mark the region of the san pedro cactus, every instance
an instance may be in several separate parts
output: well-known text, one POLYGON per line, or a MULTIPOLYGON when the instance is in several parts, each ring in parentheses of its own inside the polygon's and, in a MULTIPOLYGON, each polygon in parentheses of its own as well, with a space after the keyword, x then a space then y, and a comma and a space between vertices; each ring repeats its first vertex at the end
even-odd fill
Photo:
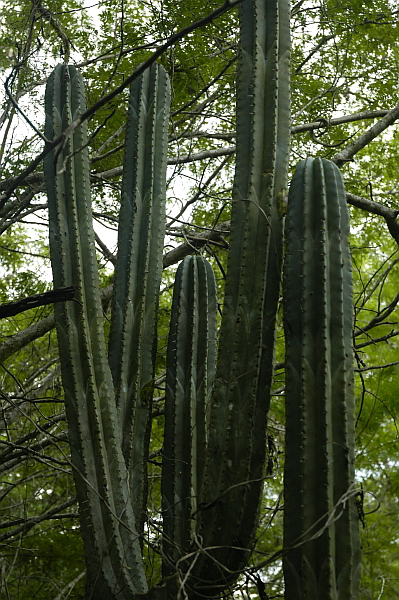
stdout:
MULTIPOLYGON (((270 2, 259 1, 243 2, 240 11, 240 47, 237 100, 237 153, 231 222, 231 241, 228 258, 228 269, 215 382, 208 409, 203 408, 204 397, 197 398, 196 382, 203 380, 205 353, 199 349, 205 341, 197 340, 198 304, 207 298, 207 284, 195 295, 196 278, 203 264, 185 261, 178 270, 169 342, 163 474, 165 574, 179 561, 179 568, 189 570, 188 585, 191 591, 204 595, 216 595, 234 581, 249 559, 259 515, 266 451, 266 430, 272 374, 275 326, 282 257, 282 216, 279 204, 286 194, 290 127, 289 61, 290 57, 289 6, 286 1, 270 2), (186 555, 186 564, 181 560, 186 555)), ((202 317, 199 331, 207 331, 212 313, 199 310, 202 317)), ((213 375, 208 372, 206 387, 211 388, 213 375)))
MULTIPOLYGON (((177 269, 168 343, 162 485, 163 538, 162 543, 163 575, 167 583, 148 591, 142 554, 142 541, 146 517, 147 473, 155 360, 156 321, 165 225, 165 192, 169 83, 164 68, 154 64, 132 83, 128 114, 118 242, 108 353, 106 349, 92 223, 86 123, 71 131, 70 125, 85 109, 82 77, 73 66, 58 65, 46 85, 46 138, 50 140, 65 132, 64 145, 45 156, 45 176, 49 200, 51 256, 55 287, 75 286, 75 301, 56 304, 56 319, 72 457, 87 564, 87 597, 99 600, 176 597, 176 572, 183 576, 185 591, 191 598, 216 597, 236 581, 251 556, 260 509, 266 458, 266 434, 274 356, 275 327, 281 275, 284 202, 286 196, 290 127, 290 13, 288 0, 243 0, 240 5, 240 47, 237 89, 237 153, 232 208, 228 270, 218 352, 216 348, 216 288, 211 266, 201 257, 187 257, 177 269)), ((354 477, 350 258, 345 236, 348 228, 343 188, 338 169, 326 161, 310 160, 299 166, 290 192, 285 288, 285 327, 287 343, 287 420, 285 549, 284 567, 288 600, 349 600, 354 597, 358 542, 353 496, 349 493, 354 477), (342 514, 326 529, 326 517, 336 505, 342 514), (324 527, 326 531, 313 541, 307 539, 324 527)))
POLYGON ((165 422, 162 479, 164 552, 164 574, 169 575, 175 571, 177 562, 192 550, 199 496, 202 485, 206 445, 207 413, 209 407, 216 362, 216 290, 214 274, 209 263, 201 257, 188 256, 182 261, 176 273, 168 344, 165 410, 165 422))
POLYGON ((167 137, 170 96, 168 77, 161 66, 155 65, 145 71, 138 81, 131 86, 125 146, 124 167, 118 237, 118 253, 115 271, 108 355, 118 405, 124 457, 130 474, 130 493, 137 519, 138 530, 142 534, 146 513, 147 487, 147 461, 150 438, 152 399, 156 349, 156 317, 162 266, 162 255, 166 220, 165 216, 167 137))
POLYGON ((259 509, 266 447, 266 421, 269 404, 274 345, 275 317, 278 303, 281 260, 282 217, 279 211, 279 201, 286 194, 290 127, 290 105, 289 74, 290 62, 289 3, 284 0, 269 2, 260 1, 242 2, 240 9, 240 52, 237 79, 237 150, 231 221, 231 240, 228 257, 228 270, 219 345, 218 363, 209 418, 207 449, 203 488, 200 498, 203 509, 198 514, 198 531, 204 547, 219 546, 218 550, 199 556, 195 569, 205 586, 217 581, 229 580, 228 570, 239 571, 247 562, 254 537, 259 509), (228 569, 223 570, 214 558, 228 569))
MULTIPOLYGON (((151 390, 149 388, 154 369, 153 346, 157 297, 161 270, 160 251, 163 241, 166 158, 166 139, 168 118, 169 92, 166 74, 161 67, 155 65, 132 85, 125 156, 125 177, 121 204, 122 217, 119 230, 119 247, 113 307, 113 328, 110 337, 110 368, 106 353, 91 210, 89 161, 87 151, 87 124, 80 126, 66 140, 61 152, 55 151, 46 155, 45 174, 49 202, 50 240, 53 274, 55 287, 75 286, 75 301, 56 305, 56 319, 72 457, 88 569, 87 580, 88 598, 131 598, 147 591, 139 534, 142 527, 146 485, 145 454, 148 445, 151 390), (153 276, 149 284, 141 274, 150 271, 153 276), (124 273, 125 280, 120 282, 120 273, 124 273)), ((46 90, 46 137, 51 140, 61 134, 85 108, 83 80, 75 68, 59 64, 50 76, 46 90)))
POLYGON ((338 168, 328 160, 308 159, 298 165, 290 189, 286 222, 286 253, 284 283, 284 322, 286 345, 286 418, 284 526, 284 571, 287 597, 291 600, 348 600, 357 596, 357 576, 359 556, 359 537, 354 495, 354 406, 353 383, 351 259, 348 246, 348 215, 344 188, 338 168))

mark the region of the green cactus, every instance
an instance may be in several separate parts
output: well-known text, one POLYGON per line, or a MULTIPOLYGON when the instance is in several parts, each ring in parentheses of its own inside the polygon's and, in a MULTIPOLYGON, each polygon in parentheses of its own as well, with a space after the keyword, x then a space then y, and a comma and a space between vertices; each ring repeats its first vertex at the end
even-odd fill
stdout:
POLYGON ((218 363, 209 421, 204 483, 201 495, 201 505, 209 508, 199 512, 199 531, 204 547, 220 546, 218 551, 199 556, 196 567, 200 579, 210 582, 232 579, 215 563, 214 558, 231 571, 237 571, 245 565, 249 557, 257 522, 266 449, 266 426, 273 361, 275 318, 278 302, 281 260, 282 221, 278 209, 278 196, 287 186, 287 177, 290 131, 290 106, 289 75, 290 63, 289 2, 267 2, 260 0, 240 4, 240 27, 241 37, 237 89, 237 151, 231 222, 231 240, 228 257, 228 271, 220 336, 218 363))
MULTIPOLYGON (((265 471, 267 418, 273 369, 276 314, 280 290, 284 205, 286 195, 290 128, 290 13, 288 0, 243 0, 240 5, 240 49, 237 90, 237 151, 232 210, 228 270, 217 360, 216 355, 216 283, 210 265, 200 257, 187 257, 177 269, 168 346, 162 486, 164 530, 162 543, 163 573, 168 585, 147 589, 141 543, 146 515, 148 458, 155 359, 156 322, 165 220, 166 143, 170 92, 166 72, 155 63, 132 83, 128 114, 117 257, 107 358, 92 224, 86 123, 71 131, 70 125, 85 108, 82 78, 74 67, 57 66, 46 87, 46 138, 50 141, 65 131, 64 143, 45 157, 45 176, 49 200, 51 256, 55 287, 75 286, 75 301, 56 304, 56 318, 71 449, 87 563, 87 595, 97 600, 175 597, 174 573, 183 571, 186 591, 194 598, 219 595, 234 582, 248 562, 255 540, 265 471)), ((287 420, 285 548, 289 548, 284 563, 288 599, 353 598, 359 544, 353 497, 344 505, 341 501, 354 479, 350 256, 346 241, 348 226, 343 188, 338 169, 326 161, 310 160, 299 166, 290 191, 285 288, 285 328, 287 343, 287 420), (343 513, 317 540, 297 545, 324 522, 323 516, 339 503, 343 513), (321 276, 313 282, 309 278, 313 271, 321 276)))
POLYGON ((169 80, 163 68, 153 64, 131 88, 125 145, 124 165, 118 237, 118 253, 115 271, 108 355, 119 411, 122 436, 123 452, 129 473, 130 492, 137 520, 138 531, 142 533, 146 514, 147 492, 147 462, 150 438, 152 399, 156 346, 156 317, 162 266, 162 255, 166 220, 165 216, 167 136, 170 97, 169 80))
POLYGON ((216 291, 215 280, 211 266, 201 257, 188 256, 182 262, 177 271, 175 280, 167 356, 167 367, 162 485, 163 507, 163 525, 164 575, 169 575, 175 570, 177 561, 190 551, 195 529, 195 515, 198 509, 198 499, 202 485, 206 444, 206 413, 209 409, 210 397, 216 362, 216 291))
MULTIPOLYGON (((231 225, 231 241, 228 258, 228 270, 215 383, 205 424, 196 419, 193 430, 193 387, 201 361, 194 361, 195 304, 206 295, 205 289, 193 298, 182 282, 194 286, 195 279, 187 263, 178 272, 178 288, 173 305, 168 364, 169 379, 165 420, 165 452, 163 481, 166 551, 172 564, 186 553, 193 552, 188 563, 191 577, 188 583, 197 593, 214 596, 234 581, 249 559, 258 520, 266 453, 266 431, 272 374, 276 312, 279 295, 282 237, 282 217, 279 212, 279 201, 287 186, 288 155, 290 132, 289 77, 290 57, 289 4, 285 1, 266 3, 262 0, 242 2, 240 13, 241 35, 237 101, 237 152, 231 225), (194 461, 188 452, 191 431, 205 431, 205 466, 194 461), (200 468, 199 485, 193 485, 194 475, 200 468), (190 356, 190 362, 184 363, 183 356, 190 356), (188 313, 193 320, 188 327, 188 313), (180 361, 173 353, 179 350, 180 361), (202 554, 201 545, 209 550, 202 554)), ((205 318, 199 330, 207 328, 205 318)), ((192 263, 191 269, 198 269, 197 263, 192 263)))
POLYGON ((284 280, 284 322, 286 345, 286 414, 284 544, 286 551, 284 566, 286 597, 295 600, 346 600, 357 597, 357 577, 359 554, 359 537, 354 495, 354 411, 353 378, 351 260, 348 245, 348 217, 345 193, 339 170, 333 163, 323 159, 307 159, 298 165, 290 188, 286 221, 286 240, 287 246, 284 280))
MULTIPOLYGON (((88 568, 87 585, 89 595, 98 598, 130 598, 147 590, 138 531, 142 528, 146 485, 145 467, 137 466, 137 460, 145 464, 148 448, 151 383, 154 367, 153 345, 157 299, 161 269, 159 246, 163 245, 166 157, 166 141, 169 91, 166 76, 161 67, 155 65, 132 84, 125 157, 125 180, 121 204, 122 218, 119 233, 119 248, 113 307, 113 327, 110 339, 110 368, 106 356, 91 210, 89 167, 87 148, 87 127, 85 123, 66 139, 61 151, 53 151, 45 157, 45 175, 49 201, 50 239, 54 287, 75 286, 75 302, 56 304, 56 319, 72 457, 88 568), (150 283, 136 274, 139 266, 153 274, 150 283), (129 394, 126 398, 123 392, 127 387, 129 394), (137 230, 145 235, 132 235, 137 230), (126 278, 121 282, 121 271, 126 278)), ((66 130, 85 109, 83 80, 75 68, 59 64, 50 76, 46 90, 46 137, 51 140, 66 130)))

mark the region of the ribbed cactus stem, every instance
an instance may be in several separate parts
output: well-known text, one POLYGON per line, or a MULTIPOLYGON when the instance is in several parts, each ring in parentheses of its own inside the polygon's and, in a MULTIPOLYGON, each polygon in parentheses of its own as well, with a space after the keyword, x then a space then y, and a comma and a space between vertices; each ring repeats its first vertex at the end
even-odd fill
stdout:
POLYGON ((354 506, 354 445, 353 414, 354 408, 353 383, 351 260, 348 245, 349 228, 345 193, 339 170, 333 163, 323 159, 308 159, 298 164, 290 189, 286 222, 287 243, 284 282, 284 324, 286 344, 286 419, 284 529, 284 572, 287 598, 291 600, 350 600, 356 597, 356 573, 359 541, 354 506))
POLYGON ((206 415, 215 369, 216 347, 216 299, 215 280, 212 269, 208 262, 200 256, 188 256, 182 261, 176 273, 168 344, 162 484, 164 535, 163 546, 165 575, 174 572, 178 560, 190 551, 195 529, 199 492, 202 483, 206 442, 206 415))
MULTIPOLYGON (((273 361, 275 316, 277 309, 281 263, 282 215, 279 209, 286 194, 290 125, 290 93, 289 76, 290 64, 289 3, 285 0, 244 0, 240 5, 240 21, 241 39, 238 71, 237 110, 237 151, 231 222, 231 238, 215 388, 210 413, 207 455, 201 503, 208 508, 199 513, 199 531, 204 547, 217 546, 222 547, 214 554, 218 561, 233 571, 242 568, 248 559, 257 521, 266 449, 266 422, 273 361)), ((197 560, 200 578, 209 583, 218 581, 221 586, 233 578, 209 557, 213 551, 197 560)))
MULTIPOLYGON (((84 539, 88 570, 87 585, 89 596, 100 600, 108 598, 128 599, 147 590, 138 536, 136 532, 134 515, 128 492, 126 467, 122 452, 118 416, 111 375, 106 356, 91 209, 89 165, 87 146, 87 124, 83 123, 67 138, 60 152, 56 149, 46 156, 44 165, 49 204, 51 260, 55 287, 75 286, 75 301, 56 304, 55 310, 63 383, 68 421, 73 468, 80 508, 81 526, 84 539)), ((48 79, 45 98, 46 114, 45 136, 49 141, 60 135, 85 109, 84 88, 82 78, 74 67, 59 64, 48 79)))
POLYGON ((131 85, 125 144, 124 163, 118 238, 118 253, 115 271, 110 335, 108 348, 110 365, 115 388, 123 440, 123 451, 129 474, 130 492, 136 515, 138 529, 142 533, 146 512, 147 488, 147 463, 151 424, 151 413, 156 347, 156 321, 162 265, 162 255, 165 227, 166 173, 167 144, 170 92, 168 77, 162 65, 154 64, 131 85))

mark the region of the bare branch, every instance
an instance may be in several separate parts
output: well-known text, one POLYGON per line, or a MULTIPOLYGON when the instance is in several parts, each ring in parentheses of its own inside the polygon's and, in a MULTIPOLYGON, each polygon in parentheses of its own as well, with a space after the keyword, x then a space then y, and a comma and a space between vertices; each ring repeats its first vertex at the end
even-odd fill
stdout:
MULTIPOLYGON (((10 337, 0 345, 0 364, 9 357, 30 343, 48 333, 55 325, 54 313, 32 325, 27 328, 10 337)), ((108 286, 101 290, 101 298, 103 303, 108 303, 112 295, 112 286, 108 286)))
MULTIPOLYGON (((41 522, 52 518, 56 514, 77 503, 77 498, 76 497, 72 498, 68 498, 68 500, 63 503, 58 505, 54 508, 47 511, 38 516, 26 519, 23 524, 8 532, 0 536, 0 543, 17 535, 20 533, 25 533, 37 524, 41 522)), ((8 522, 5 526, 9 526, 8 522)))
POLYGON ((0 304, 0 319, 13 316, 30 309, 40 306, 68 300, 73 300, 74 296, 74 286, 66 287, 52 290, 21 299, 20 300, 8 303, 0 304))
POLYGON ((229 234, 230 222, 223 222, 211 229, 195 235, 188 233, 183 236, 188 240, 163 256, 163 268, 166 268, 180 261, 186 256, 197 252, 207 244, 209 243, 213 243, 223 247, 227 245, 223 235, 229 234))
POLYGON ((359 329, 354 335, 356 337, 369 330, 377 326, 382 325, 393 324, 385 322, 384 321, 395 309, 399 302, 399 292, 390 304, 384 308, 384 309, 377 313, 377 315, 370 320, 369 323, 359 328, 359 329))
POLYGON ((0 209, 2 208, 18 185, 25 180, 26 176, 32 173, 41 161, 50 151, 61 143, 72 134, 74 130, 87 120, 98 110, 108 103, 114 98, 119 95, 169 48, 182 39, 191 32, 208 24, 227 11, 239 4, 242 0, 225 0, 223 4, 205 17, 184 28, 172 36, 152 54, 150 58, 143 62, 130 76, 125 79, 123 83, 108 94, 104 96, 96 103, 79 116, 64 133, 48 143, 42 153, 19 175, 0 200, 0 209))
POLYGON ((206 181, 202 184, 200 183, 198 187, 198 191, 188 200, 178 213, 169 221, 168 225, 169 227, 176 221, 181 217, 188 207, 197 201, 206 189, 217 176, 225 167, 229 160, 229 156, 224 159, 210 175, 206 181))
POLYGON ((70 596, 70 593, 77 583, 84 577, 86 573, 86 569, 82 571, 71 581, 61 590, 58 595, 52 599, 54 600, 64 600, 70 596))
POLYGON ((352 194, 346 192, 346 196, 348 203, 370 213, 382 216, 385 220, 390 233, 397 243, 399 244, 399 226, 397 219, 399 211, 391 209, 381 204, 375 202, 369 199, 352 194))
POLYGON ((399 364, 399 360, 394 362, 388 363, 381 365, 359 368, 354 369, 355 372, 359 372, 359 373, 372 370, 384 369, 390 367, 395 366, 399 364))
POLYGON ((322 46, 335 37, 334 35, 323 35, 321 39, 318 44, 314 47, 304 59, 295 70, 295 73, 298 74, 302 68, 317 52, 322 46))
POLYGON ((96 232, 94 232, 95 240, 102 252, 105 258, 109 261, 115 266, 116 262, 116 258, 106 245, 101 239, 96 232))
POLYGON ((68 63, 70 54, 70 46, 74 47, 73 45, 64 31, 59 21, 50 10, 42 6, 41 0, 31 0, 35 8, 50 24, 60 38, 63 46, 65 63, 68 63))
POLYGON ((378 338, 371 338, 365 342, 361 343, 355 345, 355 349, 358 350, 365 347, 370 345, 374 345, 380 342, 385 342, 389 339, 390 339, 399 335, 399 330, 392 330, 391 332, 385 335, 378 338))
POLYGON ((346 123, 383 117, 390 111, 386 110, 377 110, 375 111, 364 111, 330 119, 321 118, 317 121, 305 124, 294 126, 291 131, 294 134, 317 129, 329 127, 346 123))
POLYGON ((370 143, 374 139, 395 122, 399 117, 399 102, 394 108, 389 111, 386 115, 360 136, 351 144, 346 148, 334 156, 331 160, 339 167, 352 159, 354 155, 370 143))

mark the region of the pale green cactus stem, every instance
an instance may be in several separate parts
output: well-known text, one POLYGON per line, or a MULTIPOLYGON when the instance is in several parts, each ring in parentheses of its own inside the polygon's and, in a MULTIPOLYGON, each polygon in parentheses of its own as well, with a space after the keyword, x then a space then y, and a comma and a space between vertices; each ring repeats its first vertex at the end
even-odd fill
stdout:
POLYGON ((348 244, 349 227, 345 193, 339 169, 326 159, 308 159, 298 164, 290 189, 286 222, 287 245, 284 281, 284 323, 286 343, 286 426, 284 508, 284 572, 287 598, 291 600, 351 600, 357 597, 357 575, 359 555, 359 534, 354 498, 354 430, 353 423, 354 405, 353 382, 351 260, 348 244))
MULTIPOLYGON (((50 243, 55 287, 74 285, 76 292, 75 301, 56 305, 56 319, 73 466, 80 508, 81 524, 88 570, 87 594, 100 600, 109 598, 128 599, 148 592, 134 510, 138 513, 139 528, 142 528, 145 491, 145 468, 135 470, 134 457, 145 456, 148 446, 148 404, 144 393, 150 385, 154 367, 150 363, 154 356, 148 341, 155 329, 156 283, 160 279, 160 259, 155 259, 152 286, 137 284, 139 290, 128 303, 123 298, 132 291, 128 272, 125 286, 117 275, 117 290, 114 297, 114 319, 121 319, 118 323, 122 349, 111 341, 111 356, 125 366, 131 359, 132 347, 126 350, 123 343, 126 329, 132 322, 131 313, 140 315, 135 321, 147 332, 140 350, 140 374, 134 376, 136 396, 116 400, 111 372, 107 363, 91 210, 89 168, 87 148, 87 124, 83 123, 66 139, 61 151, 55 150, 47 155, 45 161, 45 176, 49 199, 50 243), (123 454, 123 433, 131 437, 135 427, 136 449, 126 457, 128 469, 123 454), (132 504, 129 481, 133 474, 140 489, 132 504), (144 404, 144 417, 136 416, 144 404), (134 407, 137 399, 139 410, 134 407)), ((148 262, 162 245, 165 185, 160 181, 165 176, 168 87, 164 73, 155 67, 133 83, 131 97, 136 99, 138 107, 131 101, 129 120, 130 128, 126 147, 125 176, 128 180, 133 160, 138 160, 134 148, 137 141, 142 145, 139 129, 144 126, 146 142, 157 151, 146 153, 147 185, 140 200, 129 195, 129 183, 125 183, 122 202, 125 225, 120 231, 119 272, 124 261, 132 269, 130 224, 126 219, 136 211, 134 228, 153 234, 152 244, 148 245, 146 237, 140 257, 148 262), (136 118, 135 109, 140 116, 135 133, 131 121, 136 118), (147 105, 143 118, 141 104, 147 105), (153 224, 150 215, 162 224, 153 224), (156 171, 156 175, 149 177, 150 171, 156 171)), ((83 80, 74 67, 59 64, 50 76, 46 90, 46 136, 50 141, 66 130, 85 109, 83 80)), ((118 382, 124 382, 124 372, 118 382)))
POLYGON ((215 371, 216 355, 216 291, 214 274, 209 263, 200 256, 189 256, 179 265, 175 280, 168 345, 162 483, 163 511, 163 532, 164 576, 174 572, 178 561, 190 551, 196 527, 196 514, 203 475, 206 441, 206 412, 209 405, 211 389, 215 371))
POLYGON ((222 585, 232 579, 231 572, 241 569, 249 558, 257 523, 263 479, 266 450, 266 429, 273 360, 275 320, 279 291, 281 260, 282 218, 278 209, 279 200, 286 190, 290 131, 290 62, 289 3, 285 0, 244 0, 240 5, 240 24, 241 38, 238 73, 237 110, 237 151, 231 223, 231 236, 217 372, 209 419, 206 462, 201 500, 202 510, 198 513, 199 525, 198 534, 204 548, 219 546, 217 551, 210 550, 198 558, 195 570, 198 577, 211 585, 218 581, 222 585), (212 560, 212 554, 220 564, 212 560))

